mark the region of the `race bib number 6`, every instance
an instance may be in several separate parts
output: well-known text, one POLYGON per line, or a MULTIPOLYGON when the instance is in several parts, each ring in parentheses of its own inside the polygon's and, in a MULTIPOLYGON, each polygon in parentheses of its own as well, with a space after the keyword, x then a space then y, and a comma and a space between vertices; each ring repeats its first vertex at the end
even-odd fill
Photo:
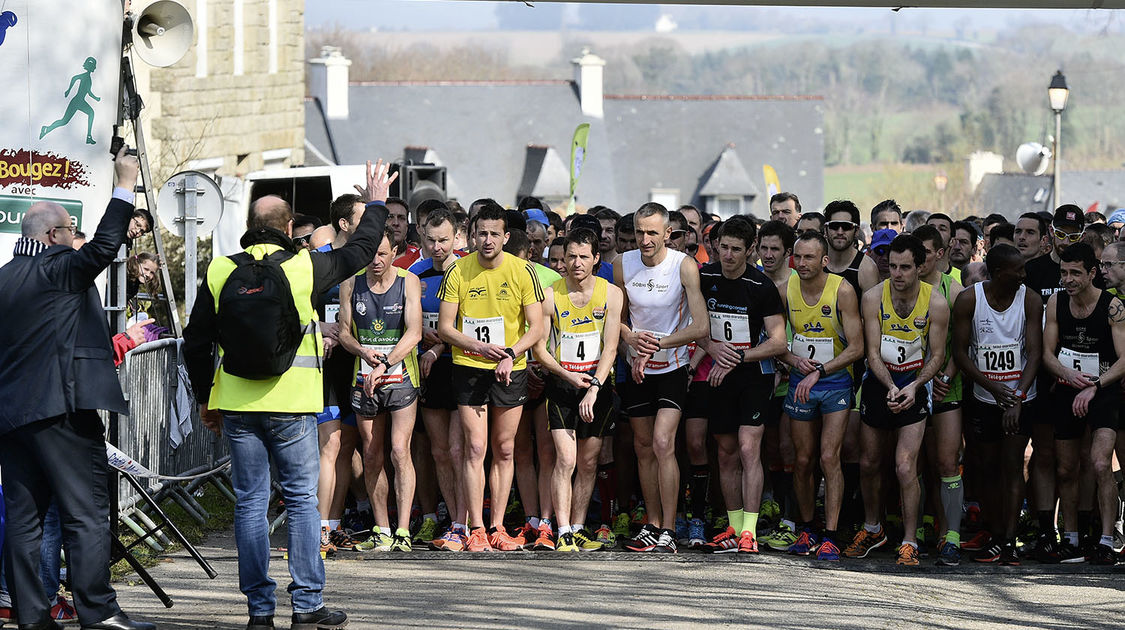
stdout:
POLYGON ((744 314, 735 314, 715 312, 710 312, 710 336, 713 341, 729 343, 737 348, 748 349, 752 347, 750 335, 748 316, 744 314))

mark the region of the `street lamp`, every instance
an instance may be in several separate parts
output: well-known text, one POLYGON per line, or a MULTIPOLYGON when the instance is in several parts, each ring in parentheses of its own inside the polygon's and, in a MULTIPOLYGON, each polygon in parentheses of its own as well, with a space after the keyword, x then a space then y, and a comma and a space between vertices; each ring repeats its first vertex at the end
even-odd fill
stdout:
POLYGON ((1052 78, 1048 90, 1049 104, 1055 115, 1055 128, 1053 154, 1054 165, 1053 174, 1053 193, 1055 206, 1061 205, 1060 188, 1060 147, 1061 125, 1061 115, 1067 104, 1069 92, 1064 76, 1059 69, 1052 78))

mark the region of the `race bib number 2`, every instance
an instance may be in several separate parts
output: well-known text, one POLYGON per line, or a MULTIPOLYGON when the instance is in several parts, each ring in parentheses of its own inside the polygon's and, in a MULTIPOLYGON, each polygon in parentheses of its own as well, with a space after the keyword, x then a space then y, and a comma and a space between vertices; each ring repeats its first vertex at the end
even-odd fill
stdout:
MULTIPOLYGON (((462 333, 480 342, 488 344, 505 345, 505 330, 503 317, 478 318, 462 317, 462 333)), ((483 356, 478 353, 464 350, 465 356, 483 356)))
POLYGON ((823 365, 834 358, 834 339, 827 337, 806 337, 799 334, 795 334, 791 343, 791 352, 795 355, 799 357, 818 362, 823 365))

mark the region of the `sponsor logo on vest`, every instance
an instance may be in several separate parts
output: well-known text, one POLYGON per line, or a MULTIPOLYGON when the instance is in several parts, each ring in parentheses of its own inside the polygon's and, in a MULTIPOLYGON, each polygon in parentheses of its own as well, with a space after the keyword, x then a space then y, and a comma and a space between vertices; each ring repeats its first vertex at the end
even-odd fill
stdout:
POLYGON ((242 286, 238 289, 237 293, 241 295, 249 295, 258 293, 264 290, 264 286, 260 286, 255 288, 249 288, 242 286))
POLYGON ((825 333, 825 328, 819 321, 813 324, 807 323, 804 324, 804 332, 825 333))
POLYGON ((385 330, 386 326, 385 322, 381 319, 375 319, 371 325, 372 330, 377 333, 381 333, 385 330))
POLYGON ((366 302, 360 301, 356 305, 356 312, 361 316, 365 316, 367 312, 366 302))
POLYGON ((593 319, 600 320, 605 317, 605 308, 597 308, 593 309, 593 319))
POLYGON ((468 294, 470 299, 481 299, 487 296, 487 287, 480 287, 478 288, 470 288, 468 294))
POLYGON ((578 326, 587 324, 591 324, 593 323, 591 319, 583 316, 583 317, 571 319, 570 324, 573 326, 578 326))
POLYGON ((827 305, 823 305, 821 309, 822 314, 825 316, 830 316, 832 311, 831 307, 827 305))
POLYGON ((890 331, 895 332, 904 332, 908 333, 912 332, 911 328, 905 324, 892 323, 890 326, 890 331))
POLYGON ((926 325, 927 321, 927 316, 922 316, 924 317, 919 317, 915 318, 913 322, 915 327, 919 329, 923 329, 926 325))

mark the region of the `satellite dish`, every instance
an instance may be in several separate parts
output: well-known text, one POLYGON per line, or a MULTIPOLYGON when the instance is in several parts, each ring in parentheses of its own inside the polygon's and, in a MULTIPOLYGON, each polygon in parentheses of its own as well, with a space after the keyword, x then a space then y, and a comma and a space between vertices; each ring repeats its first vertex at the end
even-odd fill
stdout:
POLYGON ((167 230, 180 237, 184 237, 185 217, 188 211, 189 198, 193 195, 195 201, 194 214, 196 218, 198 237, 212 232, 220 219, 224 204, 223 195, 217 183, 207 175, 197 171, 182 171, 169 178, 161 188, 158 197, 157 211, 161 222, 167 230))
POLYGON ((149 5, 134 17, 132 27, 133 49, 146 64, 157 67, 166 67, 177 63, 192 45, 194 33, 192 20, 186 8, 179 3, 172 0, 160 0, 149 5))
POLYGON ((1020 145, 1017 150, 1016 159, 1017 163, 1024 172, 1030 174, 1038 176, 1046 172, 1052 153, 1050 149, 1038 143, 1032 142, 1020 145))

